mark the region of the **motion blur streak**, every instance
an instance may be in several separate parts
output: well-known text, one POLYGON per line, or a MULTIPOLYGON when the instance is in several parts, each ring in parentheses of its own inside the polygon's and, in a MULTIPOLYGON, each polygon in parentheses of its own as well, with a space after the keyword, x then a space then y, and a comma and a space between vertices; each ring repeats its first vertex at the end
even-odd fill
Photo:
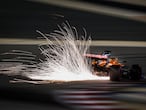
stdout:
MULTIPOLYGON (((106 40, 94 40, 93 42, 92 40, 90 46, 113 46, 117 47, 115 46, 124 47, 146 47, 146 42, 144 41, 117 41, 113 40, 115 41, 108 40, 110 41, 106 40)), ((43 45, 47 45, 48 43, 46 40, 42 39, 37 40, 33 39, 20 39, 12 38, 14 39, 10 38, 8 39, 6 38, 0 38, 0 45, 37 45, 41 44, 43 45)), ((50 41, 54 44, 58 43, 55 41, 54 41, 50 41)), ((85 41, 79 41, 82 42, 87 42, 85 41)))
POLYGON ((111 6, 97 5, 93 4, 84 2, 69 0, 27 0, 29 1, 38 2, 48 4, 55 5, 63 7, 76 9, 95 13, 100 13, 112 16, 115 16, 128 19, 144 22, 146 22, 145 15, 146 17, 146 14, 141 12, 132 11, 124 9, 109 7, 111 6))

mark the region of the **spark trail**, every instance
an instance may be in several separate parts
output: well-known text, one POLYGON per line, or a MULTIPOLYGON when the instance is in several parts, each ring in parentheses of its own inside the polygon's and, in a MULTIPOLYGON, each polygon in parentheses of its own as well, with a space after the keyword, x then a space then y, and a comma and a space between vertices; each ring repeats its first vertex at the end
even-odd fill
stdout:
MULTIPOLYGON (((17 74, 20 74, 19 71, 21 71, 21 76, 22 75, 32 79, 54 81, 65 81, 94 80, 106 80, 110 78, 106 77, 99 77, 92 74, 90 66, 88 63, 87 59, 83 55, 87 53, 89 49, 91 41, 91 38, 87 36, 86 31, 84 31, 84 35, 79 35, 75 27, 71 27, 67 22, 62 24, 62 26, 58 26, 58 30, 54 30, 54 32, 49 34, 44 34, 39 31, 36 31, 42 35, 42 38, 45 38, 47 42, 47 45, 40 45, 39 48, 40 49, 42 54, 45 56, 45 61, 44 59, 41 63, 35 64, 30 64, 36 68, 32 68, 28 67, 31 66, 26 64, 21 64, 21 66, 17 66, 18 69, 17 74)), ((27 58, 27 61, 33 62, 35 62, 31 60, 34 56, 30 53, 29 52, 19 51, 19 54, 28 54, 24 57, 18 57, 21 58, 27 58)), ((10 73, 14 73, 13 69, 11 68, 12 70, 8 72, 10 73)), ((14 51, 13 53, 10 54, 14 54, 14 51)))

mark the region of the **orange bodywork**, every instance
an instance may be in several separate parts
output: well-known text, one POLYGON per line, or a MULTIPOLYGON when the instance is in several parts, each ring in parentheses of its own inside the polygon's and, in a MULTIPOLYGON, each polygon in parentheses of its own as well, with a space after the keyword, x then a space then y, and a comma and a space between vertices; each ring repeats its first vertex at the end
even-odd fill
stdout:
POLYGON ((96 65, 97 63, 96 59, 95 61, 94 59, 92 62, 92 65, 96 65))
POLYGON ((119 62, 118 58, 113 57, 115 58, 109 58, 109 60, 107 56, 99 55, 89 54, 85 54, 87 55, 83 55, 90 58, 93 58, 91 62, 92 66, 97 66, 97 65, 101 67, 105 67, 104 66, 108 68, 113 65, 124 66, 123 64, 119 63, 119 62))
POLYGON ((107 61, 105 60, 101 60, 98 65, 102 67, 106 65, 107 61))
POLYGON ((108 67, 114 65, 124 66, 121 64, 121 62, 120 64, 117 58, 111 58, 109 61, 108 65, 106 66, 108 67))

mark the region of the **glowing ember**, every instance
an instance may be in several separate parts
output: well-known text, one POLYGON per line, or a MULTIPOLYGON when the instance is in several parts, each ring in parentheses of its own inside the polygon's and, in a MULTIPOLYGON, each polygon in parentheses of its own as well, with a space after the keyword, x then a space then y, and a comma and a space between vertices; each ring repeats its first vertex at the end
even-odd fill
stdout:
MULTIPOLYGON (((59 30, 55 30, 54 33, 46 34, 44 34, 39 31, 38 32, 45 38, 48 43, 47 45, 42 45, 41 44, 40 49, 42 53, 45 57, 45 60, 38 64, 34 64, 30 66, 35 66, 35 68, 31 68, 27 66, 29 65, 20 64, 22 65, 17 66, 17 68, 21 69, 21 75, 28 77, 32 79, 45 80, 65 81, 88 80, 109 80, 109 77, 102 77, 96 76, 92 74, 90 66, 88 63, 87 59, 82 55, 85 55, 89 49, 91 40, 89 36, 88 38, 86 34, 86 31, 84 36, 78 36, 78 34, 75 28, 74 27, 70 27, 70 25, 64 23, 61 28, 59 25, 59 30)), ((27 59, 30 58, 32 57, 27 57, 27 59)), ((20 75, 20 72, 16 72, 19 73, 20 75)), ((10 71, 13 72, 13 70, 10 71)), ((31 54, 30 52, 29 55, 31 54)))

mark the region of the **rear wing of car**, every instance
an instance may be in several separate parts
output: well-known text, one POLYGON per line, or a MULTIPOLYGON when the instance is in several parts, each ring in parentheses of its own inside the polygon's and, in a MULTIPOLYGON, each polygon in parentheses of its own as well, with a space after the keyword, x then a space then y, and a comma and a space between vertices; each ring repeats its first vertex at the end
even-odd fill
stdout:
POLYGON ((104 59, 108 59, 108 56, 107 55, 103 55, 91 54, 84 54, 83 56, 90 58, 95 58, 104 59))

